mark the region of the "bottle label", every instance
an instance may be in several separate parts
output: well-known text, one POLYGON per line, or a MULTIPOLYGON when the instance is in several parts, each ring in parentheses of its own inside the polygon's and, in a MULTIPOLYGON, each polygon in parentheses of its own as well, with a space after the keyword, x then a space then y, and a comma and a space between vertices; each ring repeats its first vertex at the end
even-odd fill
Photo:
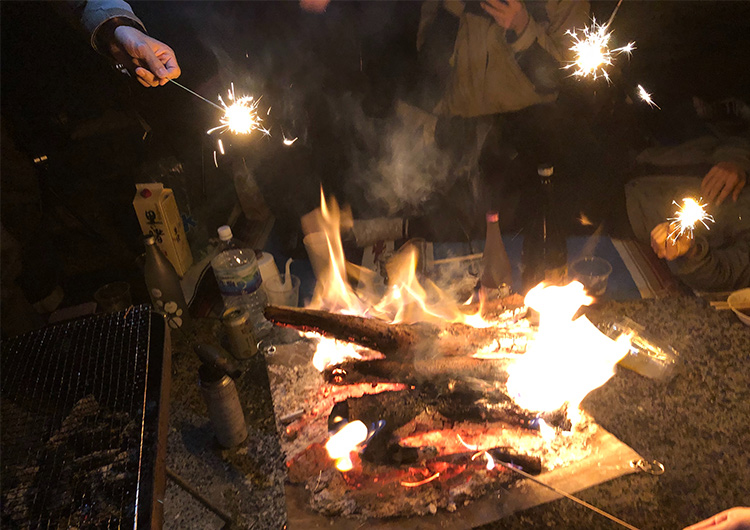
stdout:
POLYGON ((235 268, 230 271, 215 271, 219 288, 223 296, 239 296, 255 292, 260 286, 262 281, 257 262, 253 262, 245 265, 241 267, 235 268))

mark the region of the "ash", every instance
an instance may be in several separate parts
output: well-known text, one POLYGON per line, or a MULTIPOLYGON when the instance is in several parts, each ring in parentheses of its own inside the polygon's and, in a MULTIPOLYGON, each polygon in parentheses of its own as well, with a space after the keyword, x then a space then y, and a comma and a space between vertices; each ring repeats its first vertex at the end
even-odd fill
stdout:
MULTIPOLYGON (((334 404, 347 398, 383 391, 387 385, 366 384, 343 386, 329 386, 311 362, 315 347, 315 341, 303 340, 267 357, 276 420, 291 483, 304 483, 311 508, 327 516, 392 517, 436 514, 439 510, 455 511, 459 507, 492 492, 499 494, 519 477, 499 465, 491 470, 486 469, 484 459, 468 460, 445 467, 437 479, 416 487, 404 487, 401 482, 411 483, 427 477, 434 472, 429 461, 410 466, 378 465, 356 460, 353 472, 343 473, 335 469, 323 446, 328 437, 328 417, 334 404), (287 425, 279 419, 301 410, 302 416, 287 425)), ((598 429, 592 418, 581 410, 581 419, 571 432, 559 432, 550 439, 543 438, 539 432, 499 423, 452 422, 435 412, 429 415, 422 414, 396 432, 402 445, 428 449, 439 456, 473 451, 460 443, 458 435, 477 452, 498 447, 507 447, 524 454, 541 458, 544 472, 568 466, 589 456, 593 450, 590 442, 598 429)))
POLYGON ((51 527, 100 526, 104 527, 126 525, 134 520, 135 494, 138 467, 139 425, 126 413, 109 411, 102 408, 93 396, 87 396, 77 402, 58 428, 38 451, 36 460, 30 465, 3 468, 3 519, 23 526, 32 521, 45 521, 51 527))

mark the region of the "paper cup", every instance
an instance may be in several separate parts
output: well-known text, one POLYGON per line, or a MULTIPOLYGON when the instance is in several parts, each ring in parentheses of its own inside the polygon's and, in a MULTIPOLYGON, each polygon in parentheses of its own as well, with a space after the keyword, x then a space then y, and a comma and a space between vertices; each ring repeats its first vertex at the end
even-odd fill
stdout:
POLYGON ((304 237, 303 241, 316 278, 319 280, 324 277, 330 265, 330 256, 327 239, 324 232, 313 232, 304 237))
POLYGON ((296 275, 291 275, 291 280, 290 285, 284 286, 285 275, 280 275, 279 279, 264 283, 268 298, 269 304, 276 305, 294 307, 298 306, 299 298, 300 280, 296 275))

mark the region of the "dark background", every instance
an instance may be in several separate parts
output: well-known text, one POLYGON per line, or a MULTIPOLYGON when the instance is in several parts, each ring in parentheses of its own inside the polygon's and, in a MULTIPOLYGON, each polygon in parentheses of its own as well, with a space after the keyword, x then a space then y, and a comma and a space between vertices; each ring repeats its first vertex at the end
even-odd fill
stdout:
MULTIPOLYGON (((214 167, 215 138, 204 133, 218 122, 217 110, 173 85, 147 89, 111 68, 109 61, 92 50, 85 36, 56 11, 54 2, 3 1, 1 5, 2 200, 3 226, 25 243, 28 266, 19 280, 32 302, 57 282, 66 290, 65 305, 88 301, 98 285, 120 279, 142 284, 137 258, 143 249, 131 203, 136 181, 162 181, 174 188, 180 207, 194 221, 189 235, 196 258, 217 226, 225 222, 235 202, 232 174, 246 161, 262 161, 297 184, 264 187, 265 197, 290 248, 295 246, 296 215, 315 205, 319 183, 354 207, 361 216, 378 215, 378 207, 347 191, 345 176, 352 168, 346 152, 361 139, 339 103, 353 93, 364 115, 376 119, 387 117, 396 96, 420 104, 425 79, 417 61, 415 41, 420 2, 333 2, 325 15, 304 14, 295 2, 131 2, 152 36, 172 46, 183 70, 179 82, 213 100, 233 82, 243 93, 263 95, 264 105, 275 107, 268 124, 294 130, 301 138, 292 150, 280 151, 277 140, 257 136, 252 140, 222 136, 230 152, 214 167), (43 155, 48 159, 36 165, 32 160, 43 155)), ((691 103, 693 95, 712 101, 734 96, 748 100, 750 87, 750 2, 624 1, 614 22, 613 46, 637 42, 632 58, 618 57, 612 85, 602 81, 567 83, 563 93, 569 112, 591 136, 571 134, 575 159, 588 160, 588 138, 596 138, 597 148, 608 153, 597 177, 569 165, 559 188, 570 218, 586 207, 596 222, 609 219, 611 230, 623 229, 622 184, 628 176, 634 153, 649 145, 676 143, 703 132, 691 103), (661 110, 624 102, 638 82, 651 91, 661 110)), ((609 18, 616 1, 592 2, 592 12, 600 22, 609 18)), ((145 301, 145 292, 135 288, 135 297, 145 301)))

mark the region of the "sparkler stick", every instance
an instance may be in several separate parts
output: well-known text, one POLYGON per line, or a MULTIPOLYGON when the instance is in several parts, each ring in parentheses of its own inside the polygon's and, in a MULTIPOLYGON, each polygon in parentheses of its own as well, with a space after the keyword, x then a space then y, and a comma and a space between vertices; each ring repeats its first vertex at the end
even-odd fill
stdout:
POLYGON ((630 530, 639 530, 639 529, 620 519, 572 495, 566 492, 548 484, 521 470, 513 466, 497 460, 496 463, 536 483, 549 489, 558 494, 583 506, 593 511, 630 530))
POLYGON ((177 82, 172 79, 168 79, 173 83, 179 87, 185 90, 191 94, 206 102, 220 110, 223 111, 225 110, 222 107, 216 104, 197 93, 177 82))
POLYGON ((705 211, 706 204, 692 198, 688 197, 682 199, 683 203, 681 207, 675 200, 673 204, 679 207, 672 218, 667 219, 675 226, 667 237, 674 241, 679 237, 686 233, 692 240, 695 226, 699 221, 706 229, 710 229, 706 222, 714 222, 714 218, 705 211))
POLYGON ((619 9, 620 5, 621 5, 623 0, 619 0, 617 4, 610 17, 605 25, 605 27, 609 27, 613 21, 616 14, 619 9))

